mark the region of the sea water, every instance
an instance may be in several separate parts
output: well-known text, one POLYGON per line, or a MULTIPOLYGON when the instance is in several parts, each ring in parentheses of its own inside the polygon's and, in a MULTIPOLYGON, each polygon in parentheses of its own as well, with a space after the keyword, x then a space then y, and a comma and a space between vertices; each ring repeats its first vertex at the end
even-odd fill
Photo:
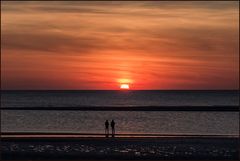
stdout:
POLYGON ((18 110, 8 111, 3 110, 1 113, 1 117, 2 131, 5 132, 9 131, 14 132, 62 132, 97 133, 104 133, 104 123, 107 118, 110 122, 113 118, 116 123, 116 133, 140 133, 149 134, 153 133, 164 134, 184 134, 223 135, 238 135, 239 129, 239 116, 238 112, 184 112, 162 111, 31 111, 18 110))
POLYGON ((1 91, 1 107, 71 107, 94 106, 112 106, 110 107, 118 106, 122 107, 141 106, 207 106, 235 106, 239 105, 239 91, 180 91, 182 90, 176 91, 147 90, 143 91, 127 91, 121 90, 123 91, 1 91))
POLYGON ((194 134, 213 135, 217 134, 224 135, 238 135, 239 131, 239 112, 222 112, 218 111, 214 112, 198 111, 199 112, 175 111, 83 111, 39 110, 34 110, 34 107, 67 107, 100 106, 122 107, 145 106, 157 106, 161 109, 161 106, 237 106, 239 103, 238 91, 2 91, 1 100, 1 106, 6 108, 17 107, 32 107, 33 110, 1 110, 1 128, 3 132, 65 132, 69 133, 73 132, 86 133, 104 133, 104 123, 107 118, 110 122, 113 118, 116 123, 116 133, 142 133, 149 134, 153 133, 164 134, 194 134))

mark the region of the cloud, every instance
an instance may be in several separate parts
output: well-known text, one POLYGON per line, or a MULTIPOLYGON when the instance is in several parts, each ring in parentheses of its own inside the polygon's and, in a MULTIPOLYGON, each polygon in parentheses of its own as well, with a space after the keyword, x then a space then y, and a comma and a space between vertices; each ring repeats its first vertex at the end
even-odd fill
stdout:
POLYGON ((173 56, 177 49, 186 52, 199 51, 206 52, 213 51, 217 54, 238 49, 238 39, 237 35, 238 29, 237 21, 238 21, 237 11, 235 6, 236 2, 144 2, 54 2, 27 2, 21 3, 7 2, 3 2, 2 31, 3 49, 10 49, 37 50, 56 51, 65 50, 83 52, 87 53, 93 50, 145 50, 149 52, 159 53, 172 50, 173 56), (17 8, 23 11, 30 11, 33 13, 18 12, 17 8), (222 48, 223 45, 230 46, 222 48), (169 11, 169 8, 174 9, 169 11))
POLYGON ((26 50, 24 51, 31 50, 37 51, 56 52, 64 52, 69 51, 69 52, 73 51, 81 53, 85 53, 85 54, 95 50, 103 48, 104 39, 99 38, 95 37, 82 37, 66 35, 62 34, 42 32, 40 33, 29 32, 27 33, 14 32, 10 32, 8 33, 2 33, 2 49, 5 50, 26 50))

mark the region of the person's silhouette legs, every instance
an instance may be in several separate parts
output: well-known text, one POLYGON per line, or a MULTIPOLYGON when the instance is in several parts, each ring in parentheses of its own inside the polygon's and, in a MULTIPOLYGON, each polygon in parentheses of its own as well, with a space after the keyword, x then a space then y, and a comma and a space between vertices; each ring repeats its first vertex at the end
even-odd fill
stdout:
POLYGON ((105 134, 107 138, 109 134, 109 123, 107 119, 105 122, 105 134))
POLYGON ((113 119, 111 122, 112 135, 113 138, 115 135, 115 123, 113 119))

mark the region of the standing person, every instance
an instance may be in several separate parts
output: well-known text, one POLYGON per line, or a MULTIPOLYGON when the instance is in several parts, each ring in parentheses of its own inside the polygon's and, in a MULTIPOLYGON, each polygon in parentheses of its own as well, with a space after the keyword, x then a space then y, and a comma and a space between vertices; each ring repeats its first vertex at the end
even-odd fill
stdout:
POLYGON ((109 134, 109 123, 107 119, 105 122, 105 134, 107 138, 109 134))
POLYGON ((115 123, 113 119, 111 122, 112 135, 113 138, 115 135, 115 123))

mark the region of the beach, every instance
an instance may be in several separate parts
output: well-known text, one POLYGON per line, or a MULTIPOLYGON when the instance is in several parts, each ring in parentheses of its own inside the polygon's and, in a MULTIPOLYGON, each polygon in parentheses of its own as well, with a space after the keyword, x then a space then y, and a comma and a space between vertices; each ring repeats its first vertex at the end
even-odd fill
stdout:
POLYGON ((124 91, 16 91, 4 91, 1 104, 1 160, 11 161, 15 160, 22 161, 57 161, 61 160, 68 161, 72 160, 79 161, 96 161, 103 160, 114 161, 118 160, 159 161, 163 160, 166 161, 173 160, 177 161, 190 160, 198 161, 203 160, 207 161, 212 160, 222 161, 227 160, 233 161, 239 159, 239 151, 238 147, 239 139, 239 120, 238 93, 235 91, 124 91), (104 124, 106 120, 114 120, 116 124, 115 128, 116 134, 113 139, 110 134, 107 139, 104 133, 105 128, 104 124))
POLYGON ((239 156, 238 143, 239 138, 236 136, 224 136, 220 137, 208 136, 153 136, 145 137, 141 136, 137 137, 127 136, 120 136, 105 138, 104 135, 99 137, 85 136, 61 135, 42 135, 44 134, 36 135, 23 134, 21 135, 2 135, 2 159, 5 160, 107 160, 181 160, 237 160, 239 156))

